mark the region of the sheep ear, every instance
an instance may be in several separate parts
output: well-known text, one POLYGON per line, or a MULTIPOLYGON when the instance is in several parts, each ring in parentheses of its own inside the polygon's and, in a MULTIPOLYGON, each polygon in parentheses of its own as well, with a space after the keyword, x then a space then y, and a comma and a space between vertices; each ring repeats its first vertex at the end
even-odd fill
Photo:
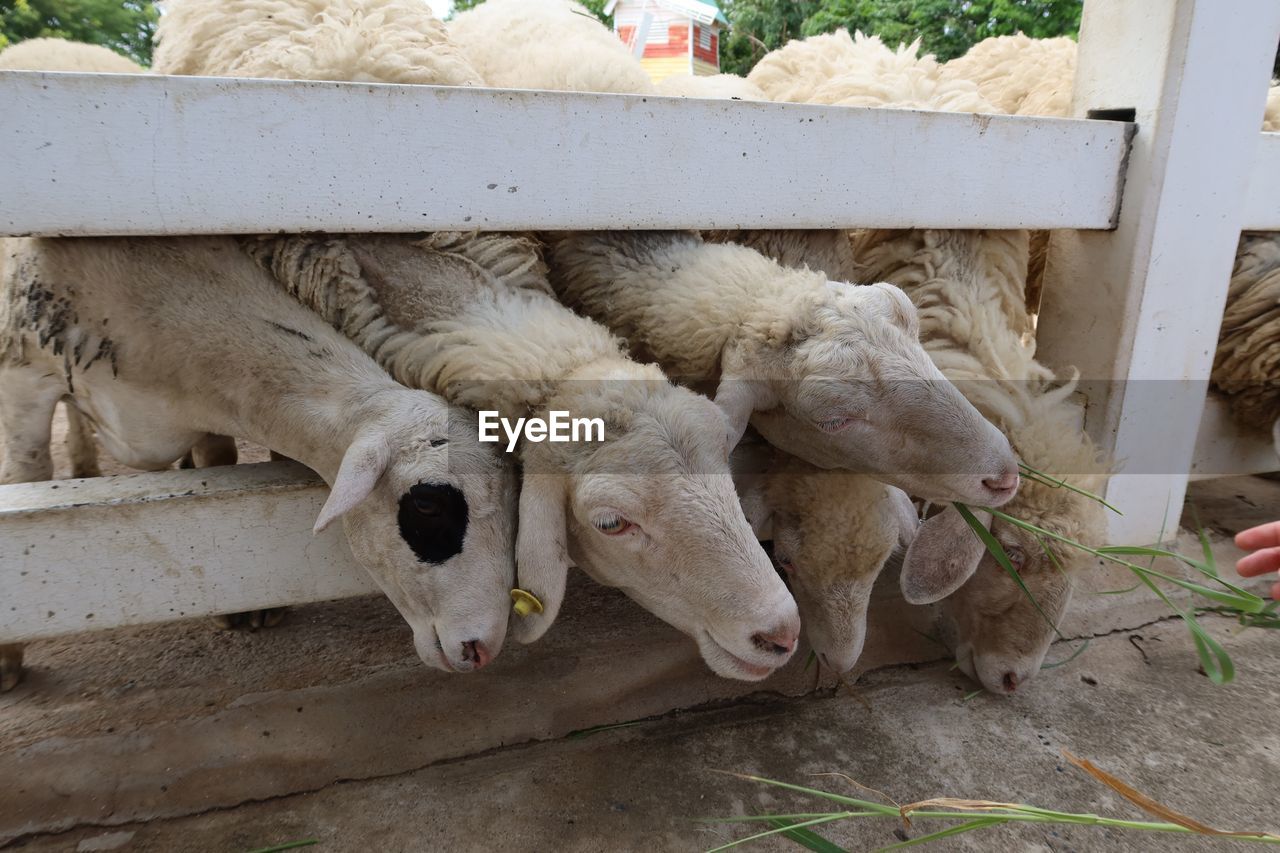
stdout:
POLYGON ((897 522, 899 535, 899 545, 903 547, 909 547, 915 539, 921 524, 918 513, 909 496, 902 490, 886 486, 893 516, 897 522))
POLYGON ((519 500, 519 520, 516 544, 517 579, 520 588, 534 595, 542 605, 542 610, 515 617, 512 632, 519 642, 527 644, 538 640, 554 621, 563 601, 569 564, 566 544, 567 536, 567 484, 563 475, 535 473, 525 470, 519 500))
POLYGON ((369 496, 389 464, 391 452, 382 436, 371 436, 354 441, 345 453, 328 498, 322 508, 313 529, 314 534, 321 532, 335 520, 351 510, 369 496))
MULTIPOLYGON (((927 604, 935 602, 951 594, 973 575, 985 552, 985 546, 954 506, 949 508, 920 525, 904 559, 900 579, 904 599, 911 604, 927 604)), ((990 524, 991 515, 974 511, 985 526, 990 524)))
POLYGON ((777 399, 764 382, 743 378, 736 375, 726 374, 721 377, 714 400, 725 418, 726 442, 730 451, 737 446, 746 430, 753 412, 771 408, 777 404, 777 399))

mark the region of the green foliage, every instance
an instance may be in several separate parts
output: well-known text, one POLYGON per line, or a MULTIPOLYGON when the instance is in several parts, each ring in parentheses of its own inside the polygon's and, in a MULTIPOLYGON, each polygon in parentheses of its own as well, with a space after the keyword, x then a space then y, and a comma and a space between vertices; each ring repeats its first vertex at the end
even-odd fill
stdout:
POLYGON ((880 36, 891 47, 921 38, 924 53, 934 53, 942 62, 963 54, 970 46, 988 37, 1022 32, 1037 39, 1078 33, 1083 0, 799 0, 735 0, 721 4, 734 29, 721 45, 721 70, 744 75, 768 51, 781 46, 789 39, 829 32, 841 28, 880 36))
POLYGON ((40 37, 55 37, 101 45, 131 58, 144 65, 150 65, 153 35, 159 14, 152 2, 141 0, 0 0, 0 47, 28 39, 40 37))
POLYGON ((822 0, 721 0, 720 5, 731 25, 728 35, 720 40, 720 63, 722 72, 744 75, 768 52, 782 46, 789 40, 803 35, 803 25, 808 18, 820 12, 827 3, 822 0))

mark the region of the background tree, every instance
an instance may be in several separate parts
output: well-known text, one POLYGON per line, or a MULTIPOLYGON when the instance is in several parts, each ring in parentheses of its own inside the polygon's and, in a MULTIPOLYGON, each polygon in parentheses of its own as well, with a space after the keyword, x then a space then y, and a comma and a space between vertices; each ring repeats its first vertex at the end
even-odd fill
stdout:
POLYGON ((791 3, 784 0, 734 0, 722 4, 734 29, 721 46, 721 69, 745 75, 764 53, 784 44, 788 39, 825 33, 841 28, 880 36, 891 47, 921 38, 923 50, 944 61, 963 54, 971 45, 990 36, 1021 32, 1036 38, 1078 34, 1083 0, 812 0, 791 3))
POLYGON ((127 56, 144 65, 151 64, 152 40, 158 15, 153 3, 140 0, 0 0, 0 50, 8 44, 36 37, 57 37, 101 45, 127 56))

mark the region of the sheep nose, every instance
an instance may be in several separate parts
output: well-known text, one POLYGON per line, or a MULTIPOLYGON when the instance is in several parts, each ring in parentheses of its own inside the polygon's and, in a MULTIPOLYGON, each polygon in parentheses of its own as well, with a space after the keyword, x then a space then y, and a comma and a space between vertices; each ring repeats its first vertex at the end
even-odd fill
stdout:
POLYGON ((752 635, 751 640, 754 646, 761 651, 779 655, 787 655, 793 652, 798 640, 798 629, 783 626, 770 632, 758 632, 752 635))
POLYGON ((474 668, 478 670, 488 664, 492 659, 492 655, 482 641, 476 640, 463 642, 463 660, 474 663, 474 668))
POLYGON ((1012 693, 1016 691, 1019 681, 1016 673, 1009 671, 1003 675, 1002 681, 1002 685, 1006 693, 1012 693))
POLYGON ((986 478, 982 480, 982 485, 993 492, 1001 493, 1010 492, 1016 489, 1019 484, 1019 474, 1016 468, 1009 468, 996 477, 986 478))

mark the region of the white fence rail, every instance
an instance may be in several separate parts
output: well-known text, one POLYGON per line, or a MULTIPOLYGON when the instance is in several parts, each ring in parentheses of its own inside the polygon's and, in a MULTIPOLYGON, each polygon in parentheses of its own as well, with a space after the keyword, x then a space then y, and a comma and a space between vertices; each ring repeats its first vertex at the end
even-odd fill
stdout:
MULTIPOLYGON (((1280 5, 1271 0, 1086 0, 1076 109, 1133 107, 1139 127, 1114 122, 995 117, 609 95, 142 76, 0 73, 0 233, 59 235, 542 229, 895 227, 1087 229, 1056 235, 1042 320, 1041 351, 1054 362, 1079 364, 1086 379, 1182 379, 1183 391, 1161 403, 1159 447, 1171 461, 1167 476, 1119 476, 1113 488, 1130 512, 1114 537, 1149 542, 1169 526, 1164 507, 1177 511, 1189 474, 1277 466, 1252 437, 1242 436, 1204 395, 1233 248, 1240 229, 1280 230, 1280 135, 1257 133, 1265 75, 1280 34, 1280 5)), ((324 487, 277 465, 228 471, 176 472, 70 483, 0 487, 0 641, 350 595, 372 588, 335 534, 312 540, 309 530, 324 487)), ((1115 391, 1088 401, 1086 423, 1105 447, 1126 456, 1151 444, 1149 400, 1115 391)))
POLYGON ((1119 123, 552 92, 177 77, 0 72, 0 159, 0 233, 54 235, 556 229, 892 227, 1106 228, 1114 225, 1129 127, 1119 123))
POLYGON ((322 481, 303 467, 289 461, 0 487, 0 575, 3 581, 0 609, 0 640, 22 640, 143 623, 250 610, 359 595, 376 589, 368 574, 354 563, 339 524, 314 537, 310 530, 328 491, 322 481))

